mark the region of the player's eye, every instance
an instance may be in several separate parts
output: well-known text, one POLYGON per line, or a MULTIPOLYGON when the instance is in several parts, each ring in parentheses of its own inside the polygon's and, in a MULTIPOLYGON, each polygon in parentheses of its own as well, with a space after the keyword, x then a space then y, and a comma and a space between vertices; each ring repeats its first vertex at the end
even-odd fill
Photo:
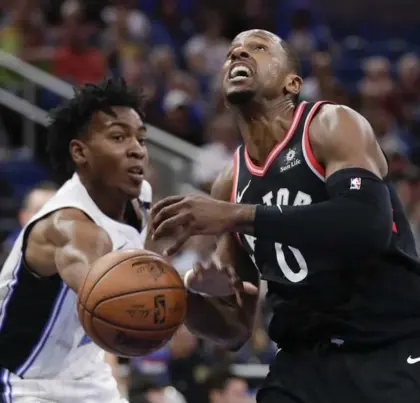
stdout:
POLYGON ((255 45, 255 50, 261 51, 261 50, 265 51, 267 49, 265 45, 257 44, 259 45, 255 45))
POLYGON ((125 136, 121 133, 115 133, 113 134, 112 135, 112 139, 116 141, 116 142, 120 142, 124 140, 125 136))
POLYGON ((143 137, 138 137, 137 140, 140 145, 143 146, 145 145, 145 138, 143 137))

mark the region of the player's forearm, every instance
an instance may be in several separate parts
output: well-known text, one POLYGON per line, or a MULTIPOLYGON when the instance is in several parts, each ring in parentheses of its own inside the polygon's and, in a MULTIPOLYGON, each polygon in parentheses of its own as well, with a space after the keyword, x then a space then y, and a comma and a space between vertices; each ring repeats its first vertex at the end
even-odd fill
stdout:
POLYGON ((327 184, 330 200, 312 205, 300 206, 238 206, 236 212, 232 216, 236 218, 234 227, 238 232, 251 233, 259 239, 266 239, 319 253, 331 253, 344 254, 348 256, 359 256, 384 250, 389 243, 392 232, 392 208, 388 188, 381 179, 367 176, 361 179, 361 189, 351 189, 350 181, 334 181, 335 177, 327 184))
POLYGON ((66 285, 74 291, 78 293, 83 284, 88 273, 90 267, 86 264, 78 262, 77 263, 71 264, 64 267, 58 267, 58 272, 60 276, 66 285))
POLYGON ((188 308, 187 317, 185 322, 189 330, 201 338, 211 341, 224 347, 231 350, 237 350, 250 338, 255 320, 255 314, 258 303, 258 296, 242 294, 242 307, 237 306, 236 297, 210 297, 188 292, 188 308))

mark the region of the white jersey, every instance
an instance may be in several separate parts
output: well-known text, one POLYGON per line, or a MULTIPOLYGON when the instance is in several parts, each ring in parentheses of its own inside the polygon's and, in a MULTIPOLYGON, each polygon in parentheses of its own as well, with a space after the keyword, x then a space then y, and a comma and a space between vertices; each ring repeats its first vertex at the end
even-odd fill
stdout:
MULTIPOLYGON (((133 227, 114 220, 102 213, 90 197, 76 173, 58 191, 31 220, 18 237, 13 248, 0 273, 0 367, 2 371, 0 378, 3 382, 3 388, 0 392, 4 393, 12 379, 29 381, 18 386, 18 389, 38 380, 64 381, 61 387, 57 382, 57 392, 61 395, 53 397, 51 401, 66 402, 82 401, 109 402, 111 391, 106 391, 107 383, 103 381, 104 372, 111 376, 103 361, 103 351, 87 337, 78 319, 76 308, 77 295, 63 282, 58 274, 48 277, 37 277, 24 267, 22 256, 22 251, 25 247, 29 227, 35 222, 56 210, 67 208, 75 208, 82 211, 107 232, 112 241, 113 249, 143 248, 146 234, 147 213, 151 203, 152 191, 149 182, 143 181, 139 202, 144 213, 143 228, 139 231, 133 227), (98 386, 104 390, 104 397, 97 389, 94 394, 100 394, 93 401, 75 392, 76 396, 69 396, 70 391, 66 389, 66 382, 80 384, 80 380, 95 378, 95 373, 102 378, 98 386)), ((85 385, 87 396, 92 396, 92 392, 85 385)))

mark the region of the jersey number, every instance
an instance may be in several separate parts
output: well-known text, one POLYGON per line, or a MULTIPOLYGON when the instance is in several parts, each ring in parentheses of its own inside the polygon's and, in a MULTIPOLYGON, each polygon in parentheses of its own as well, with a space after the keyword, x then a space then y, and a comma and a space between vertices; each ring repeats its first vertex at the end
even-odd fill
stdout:
MULTIPOLYGON (((302 254, 298 249, 278 243, 275 243, 276 258, 278 265, 286 278, 290 281, 294 283, 300 282, 307 277, 308 273, 307 263, 302 254), (299 268, 298 272, 293 271, 290 267, 286 261, 284 252, 282 247, 287 247, 292 253, 296 261, 299 268)), ((245 237, 248 244, 253 253, 251 258, 257 267, 254 255, 255 253, 255 244, 256 238, 250 235, 245 234, 245 237)))

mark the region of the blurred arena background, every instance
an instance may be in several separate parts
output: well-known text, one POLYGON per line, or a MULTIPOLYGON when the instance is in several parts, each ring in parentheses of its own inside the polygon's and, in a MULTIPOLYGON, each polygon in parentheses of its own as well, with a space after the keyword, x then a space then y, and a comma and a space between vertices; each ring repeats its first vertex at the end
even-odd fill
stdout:
MULTIPOLYGON (((346 2, 330 0, 111 0, 0 0, 0 237, 2 261, 20 228, 54 191, 45 154, 45 138, 46 112, 64 99, 72 96, 74 85, 100 80, 104 75, 123 75, 130 86, 142 87, 148 100, 147 115, 151 164, 148 176, 155 190, 155 197, 200 190, 206 192, 239 143, 239 135, 220 95, 217 75, 232 37, 242 30, 256 28, 268 29, 287 39, 300 55, 305 81, 301 96, 307 100, 326 99, 352 106, 368 118, 390 160, 392 176, 410 219, 416 239, 420 239, 420 2, 413 0, 354 0, 346 2)), ((115 367, 115 375, 132 403, 174 403, 178 402, 241 403, 252 402, 254 392, 265 374, 277 348, 268 341, 264 328, 270 318, 264 303, 252 340, 234 355, 199 340, 183 328, 166 347, 152 355, 129 362, 120 359, 115 367)), ((205 258, 209 251, 201 249, 199 238, 189 243, 172 263, 181 271, 189 269, 194 261, 205 258)))

